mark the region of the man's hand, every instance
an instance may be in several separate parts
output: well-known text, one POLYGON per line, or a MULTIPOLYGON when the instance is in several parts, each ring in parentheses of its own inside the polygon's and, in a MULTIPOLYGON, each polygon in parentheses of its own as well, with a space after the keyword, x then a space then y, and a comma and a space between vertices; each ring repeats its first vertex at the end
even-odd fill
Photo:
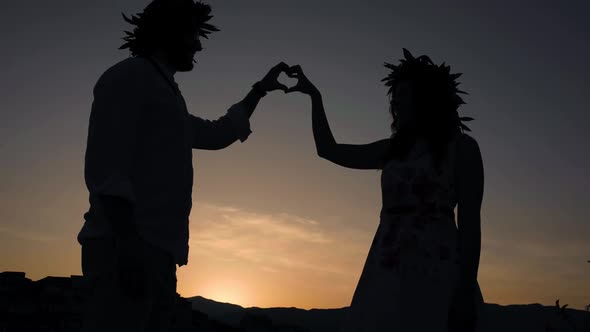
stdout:
POLYGON ((117 275, 121 293, 132 298, 136 299, 144 297, 147 288, 146 281, 146 275, 144 249, 144 243, 140 238, 134 235, 129 237, 116 239, 116 243, 117 275))
POLYGON ((298 80, 297 84, 293 87, 289 88, 286 93, 296 92, 300 92, 311 96, 319 94, 319 90, 314 86, 304 74, 302 69, 300 65, 296 65, 288 69, 287 75, 292 78, 297 78, 298 80))
POLYGON ((263 79, 255 84, 256 86, 264 92, 270 92, 276 90, 283 90, 285 93, 289 89, 284 85, 279 82, 278 79, 279 75, 283 72, 287 72, 289 70, 289 66, 285 62, 281 62, 272 68, 271 68, 269 72, 265 75, 263 79))

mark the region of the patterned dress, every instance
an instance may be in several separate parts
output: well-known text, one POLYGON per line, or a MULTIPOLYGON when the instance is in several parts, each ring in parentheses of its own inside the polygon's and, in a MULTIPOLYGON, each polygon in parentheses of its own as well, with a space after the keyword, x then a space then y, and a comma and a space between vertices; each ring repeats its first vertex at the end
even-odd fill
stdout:
MULTIPOLYGON (((454 161, 456 140, 449 142, 448 150, 439 170, 435 169, 426 141, 420 140, 415 143, 406 159, 402 161, 392 160, 383 169, 381 179, 383 205, 379 225, 373 240, 359 281, 341 328, 342 332, 375 332, 379 331, 398 332, 447 332, 446 326, 452 291, 458 276, 458 238, 453 209, 457 203, 453 182, 454 161)), ((476 302, 481 310, 483 298, 477 285, 476 302)))

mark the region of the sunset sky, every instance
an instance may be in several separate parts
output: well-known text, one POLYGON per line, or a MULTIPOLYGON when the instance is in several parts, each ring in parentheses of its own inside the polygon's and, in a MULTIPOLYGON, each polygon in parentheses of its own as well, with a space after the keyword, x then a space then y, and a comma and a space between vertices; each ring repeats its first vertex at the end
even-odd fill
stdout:
MULTIPOLYGON (((557 298, 578 310, 590 302, 590 228, 589 123, 590 31, 587 23, 590 1, 443 1, 211 0, 215 24, 222 29, 204 41, 195 71, 176 75, 191 113, 206 118, 217 118, 249 91, 249 87, 279 61, 300 65, 323 94, 326 111, 336 138, 340 143, 368 143, 391 135, 386 89, 379 80, 388 74, 382 63, 399 61, 404 46, 415 55, 428 54, 436 64, 446 61, 454 72, 463 72, 461 88, 470 93, 459 114, 476 118, 470 125, 483 153, 486 185, 482 214, 482 248, 478 278, 486 302, 504 304, 540 303, 551 306, 557 298)), ((311 106, 308 97, 297 94, 272 93, 261 102, 251 120, 253 133, 245 143, 239 142, 222 151, 194 153, 195 174, 189 264, 178 269, 178 292, 185 297, 199 295, 219 301, 262 307, 336 308, 349 305, 380 218, 380 172, 351 170, 337 166, 316 156, 311 129, 311 106)), ((119 14, 140 12, 148 0, 54 1, 3 1, 0 14, 0 271, 24 271, 33 281, 48 275, 81 275, 80 250, 76 237, 88 207, 88 194, 83 178, 83 162, 93 85, 104 70, 129 54, 118 49, 124 30, 130 29, 119 14)))

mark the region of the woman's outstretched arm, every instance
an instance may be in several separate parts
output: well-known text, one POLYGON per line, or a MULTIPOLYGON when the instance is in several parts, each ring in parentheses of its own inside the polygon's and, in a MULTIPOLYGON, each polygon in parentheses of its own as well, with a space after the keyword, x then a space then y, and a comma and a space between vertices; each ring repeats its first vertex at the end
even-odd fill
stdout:
POLYGON ((311 95, 312 105, 312 125, 315 144, 317 152, 320 157, 342 166, 355 169, 378 169, 382 168, 384 157, 389 145, 389 139, 380 140, 372 143, 355 145, 349 144, 340 144, 336 142, 331 131, 325 112, 321 95, 319 91, 311 95))
POLYGON ((355 145, 349 144, 340 144, 336 142, 331 130, 325 112, 322 97, 319 91, 307 78, 304 74, 300 66, 293 66, 288 76, 299 78, 296 86, 288 90, 288 92, 298 91, 310 96, 312 103, 312 123, 314 139, 318 155, 323 158, 345 167, 357 169, 382 169, 384 157, 389 145, 389 139, 385 139, 368 144, 355 145))

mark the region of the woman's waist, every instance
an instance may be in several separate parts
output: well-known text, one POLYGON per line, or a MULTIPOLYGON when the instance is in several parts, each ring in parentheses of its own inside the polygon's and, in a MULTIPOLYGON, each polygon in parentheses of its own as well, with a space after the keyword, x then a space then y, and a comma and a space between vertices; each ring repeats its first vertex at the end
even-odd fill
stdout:
POLYGON ((454 221, 455 217, 453 208, 449 206, 443 206, 432 204, 411 204, 406 205, 384 206, 381 210, 380 215, 381 219, 386 219, 404 217, 414 217, 418 216, 422 217, 443 218, 449 219, 454 221))

